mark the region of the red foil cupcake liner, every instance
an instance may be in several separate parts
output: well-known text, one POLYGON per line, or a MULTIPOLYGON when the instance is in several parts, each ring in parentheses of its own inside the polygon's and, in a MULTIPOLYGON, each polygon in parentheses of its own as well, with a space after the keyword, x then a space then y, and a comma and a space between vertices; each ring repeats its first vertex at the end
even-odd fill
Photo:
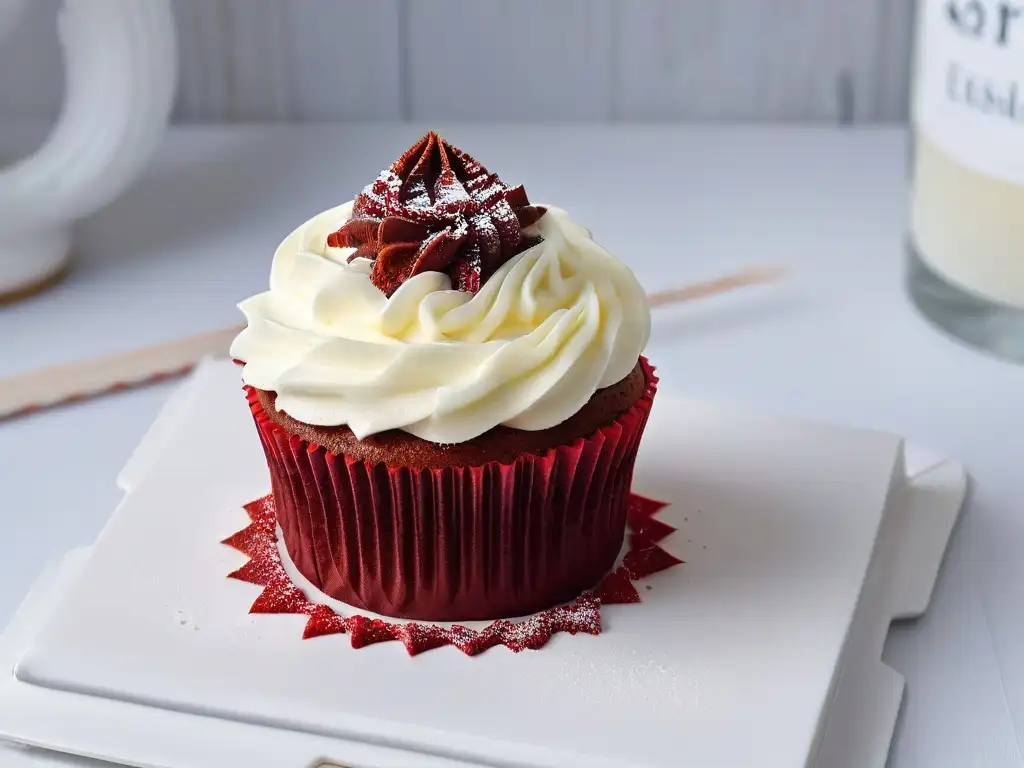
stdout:
POLYGON ((439 469, 385 466, 332 453, 288 433, 264 412, 253 389, 246 393, 268 461, 277 519, 289 557, 305 578, 330 597, 383 616, 441 621, 461 621, 525 616, 573 599, 598 584, 614 564, 623 544, 634 463, 640 439, 656 394, 657 378, 645 357, 640 359, 647 386, 634 406, 594 434, 538 454, 525 454, 512 462, 439 469))
POLYGON ((308 616, 303 635, 304 639, 347 633, 352 647, 356 649, 380 642, 401 642, 411 656, 436 648, 451 646, 472 657, 500 644, 514 652, 541 649, 555 633, 599 635, 602 631, 601 608, 606 605, 642 603, 641 597, 633 582, 683 563, 657 544, 676 529, 655 517, 667 504, 631 493, 627 525, 632 534, 622 565, 607 575, 596 589, 585 592, 571 603, 553 607, 520 621, 496 620, 480 630, 460 625, 444 626, 428 623, 381 620, 360 615, 339 615, 328 606, 313 603, 292 580, 284 565, 278 546, 274 496, 269 494, 244 506, 250 520, 249 525, 221 542, 250 557, 244 565, 230 573, 228 577, 264 587, 249 609, 252 614, 294 614, 308 616))

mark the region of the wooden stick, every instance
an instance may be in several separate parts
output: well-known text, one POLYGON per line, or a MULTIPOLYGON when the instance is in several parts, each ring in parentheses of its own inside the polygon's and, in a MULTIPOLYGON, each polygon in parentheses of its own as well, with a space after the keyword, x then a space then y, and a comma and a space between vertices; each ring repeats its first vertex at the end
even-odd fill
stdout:
MULTIPOLYGON (((56 406, 173 378, 187 373, 205 357, 227 357, 232 340, 245 326, 235 326, 131 351, 48 368, 0 380, 0 420, 18 417, 56 406)), ((711 281, 653 293, 648 296, 651 307, 661 307, 719 295, 742 287, 775 282, 786 273, 776 268, 746 270, 711 281)))
POLYGON ((787 270, 777 267, 768 268, 751 268, 704 283, 697 283, 678 288, 651 293, 648 297, 649 304, 653 308, 716 296, 742 287, 772 283, 785 276, 787 270))
POLYGON ((130 351, 47 368, 0 380, 0 420, 28 414, 61 404, 85 400, 95 396, 168 379, 185 374, 206 356, 226 356, 232 339, 242 328, 234 327, 217 331, 202 333, 170 342, 130 351))

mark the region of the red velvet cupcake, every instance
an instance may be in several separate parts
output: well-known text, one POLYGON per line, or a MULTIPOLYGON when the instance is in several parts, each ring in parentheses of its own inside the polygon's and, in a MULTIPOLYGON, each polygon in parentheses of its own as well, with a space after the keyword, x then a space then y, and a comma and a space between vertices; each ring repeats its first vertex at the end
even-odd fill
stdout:
POLYGON ((631 272, 559 209, 531 205, 522 187, 510 188, 473 159, 430 132, 350 203, 318 215, 290 235, 275 253, 269 290, 242 303, 249 324, 233 345, 270 469, 278 519, 288 553, 304 577, 332 598, 387 616, 431 620, 491 619, 526 615, 572 599, 598 582, 614 563, 622 545, 633 465, 658 382, 642 353, 651 326, 645 294, 631 272))

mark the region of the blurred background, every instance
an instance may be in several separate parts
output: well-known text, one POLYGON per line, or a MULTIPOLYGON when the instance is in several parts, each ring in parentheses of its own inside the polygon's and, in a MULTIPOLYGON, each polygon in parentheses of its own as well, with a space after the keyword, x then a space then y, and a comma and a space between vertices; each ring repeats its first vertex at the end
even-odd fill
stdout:
MULTIPOLYGON (((907 114, 909 67, 914 2, 908 0, 519 0, 515 3, 472 0, 291 0, 174 0, 181 65, 176 122, 459 119, 493 121, 771 120, 861 124, 904 120, 907 114)), ((63 67, 53 18, 60 0, 32 0, 28 18, 0 49, 0 118, 53 117, 60 106, 63 67)))

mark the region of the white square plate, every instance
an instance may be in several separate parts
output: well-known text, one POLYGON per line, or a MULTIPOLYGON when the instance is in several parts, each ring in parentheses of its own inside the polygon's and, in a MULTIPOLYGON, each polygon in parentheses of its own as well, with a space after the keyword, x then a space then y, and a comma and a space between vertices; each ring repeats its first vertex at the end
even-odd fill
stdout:
POLYGON ((680 530, 661 544, 687 563, 646 579, 642 605, 605 606, 601 636, 557 636, 543 650, 513 654, 499 647, 473 659, 446 647, 412 658, 395 642, 353 650, 343 635, 301 641, 304 616, 246 614, 260 588, 224 578, 245 559, 217 542, 247 524, 240 505, 267 492, 266 470, 234 365, 210 362, 198 372, 178 406, 121 481, 129 491, 77 577, 20 656, 15 676, 0 690, 0 732, 15 740, 137 764, 192 765, 308 766, 326 758, 350 765, 713 766, 883 765, 903 681, 878 660, 889 620, 923 612, 966 486, 963 470, 952 462, 914 455, 913 481, 906 484, 901 439, 891 435, 819 425, 681 401, 660 394, 642 446, 634 489, 671 503, 659 516, 680 530), (157 732, 187 727, 187 742, 157 732))

